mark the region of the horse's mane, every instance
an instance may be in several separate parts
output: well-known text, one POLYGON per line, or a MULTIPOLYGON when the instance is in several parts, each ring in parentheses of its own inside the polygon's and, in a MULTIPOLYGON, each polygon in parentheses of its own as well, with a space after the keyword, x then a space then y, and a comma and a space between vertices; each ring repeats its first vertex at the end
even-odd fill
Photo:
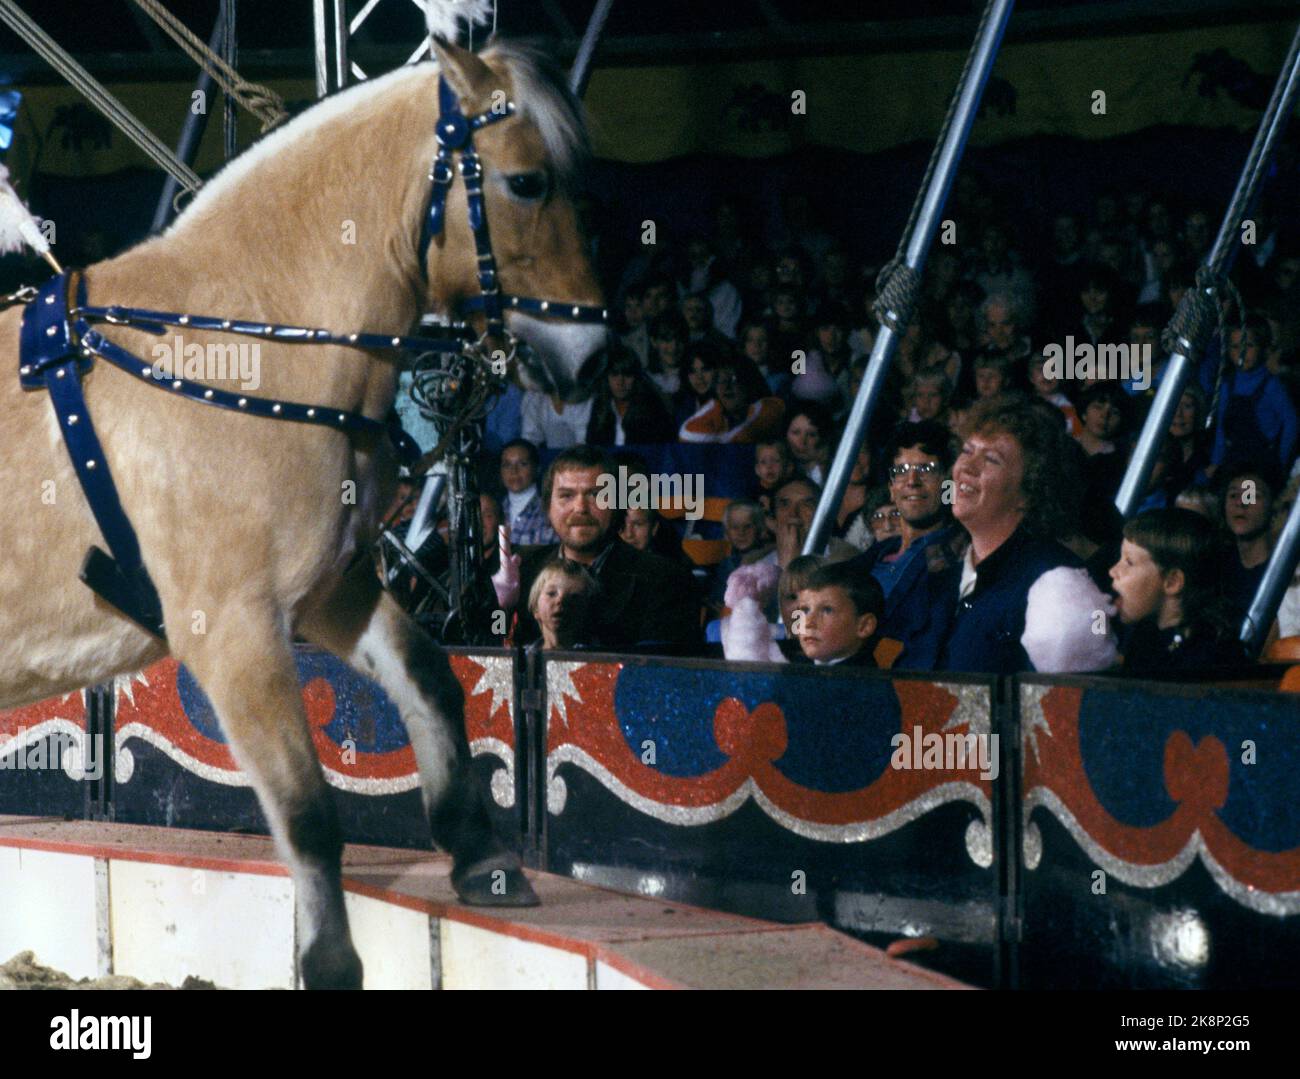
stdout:
POLYGON ((493 42, 482 54, 485 61, 500 59, 509 72, 514 86, 513 97, 520 115, 532 121, 540 133, 547 154, 558 178, 571 179, 589 152, 584 111, 579 101, 571 91, 563 71, 547 56, 537 48, 520 42, 493 42))
MULTIPOLYGON (((557 65, 535 47, 517 42, 493 42, 480 55, 485 62, 499 61, 507 70, 513 84, 512 96, 520 116, 535 124, 557 179, 563 182, 572 178, 589 151, 583 110, 557 65)), ((314 105, 239 155, 210 180, 168 230, 169 234, 203 213, 203 209, 246 178, 253 169, 337 118, 350 113, 401 84, 428 76, 432 63, 406 66, 349 88, 314 105)), ((431 134, 437 117, 436 97, 429 101, 429 130, 431 134)))

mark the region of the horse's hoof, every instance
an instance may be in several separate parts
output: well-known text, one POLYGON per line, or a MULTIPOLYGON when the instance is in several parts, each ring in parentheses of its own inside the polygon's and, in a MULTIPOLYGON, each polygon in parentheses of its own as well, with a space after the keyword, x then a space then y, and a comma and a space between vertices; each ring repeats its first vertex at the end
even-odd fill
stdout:
POLYGON ((512 854, 491 856, 462 869, 453 869, 452 884, 461 902, 474 906, 513 907, 530 907, 540 905, 540 900, 525 876, 516 857, 512 854))
POLYGON ((345 947, 333 946, 318 942, 303 955, 300 964, 302 987, 307 990, 361 990, 363 985, 363 968, 361 960, 350 944, 345 947))

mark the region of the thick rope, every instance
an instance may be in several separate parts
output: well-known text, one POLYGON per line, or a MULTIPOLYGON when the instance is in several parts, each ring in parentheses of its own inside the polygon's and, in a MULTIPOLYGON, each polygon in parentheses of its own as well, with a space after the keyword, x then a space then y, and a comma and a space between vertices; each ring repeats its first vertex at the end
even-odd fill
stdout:
POLYGON ((887 323, 894 332, 902 332, 911 321, 920 297, 921 276, 907 264, 905 256, 945 144, 986 28, 996 6, 995 0, 986 4, 960 76, 956 84, 941 128, 894 257, 881 268, 876 280, 877 298, 873 306, 873 311, 882 327, 887 323))
POLYGON ((58 72, 63 79, 104 115, 156 164, 187 190, 196 191, 202 186, 202 180, 109 92, 47 34, 12 0, 0 0, 0 18, 58 72))
POLYGON ((249 82, 242 78, 237 71, 178 19, 158 0, 133 0, 184 51, 217 82, 224 92, 246 110, 259 119, 264 133, 287 119, 289 114, 281 97, 265 86, 249 82))

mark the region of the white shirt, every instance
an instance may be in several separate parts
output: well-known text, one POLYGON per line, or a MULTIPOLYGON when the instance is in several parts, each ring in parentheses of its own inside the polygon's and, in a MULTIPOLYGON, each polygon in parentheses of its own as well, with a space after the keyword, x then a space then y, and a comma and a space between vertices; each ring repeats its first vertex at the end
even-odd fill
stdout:
POLYGON ((521 435, 538 446, 545 446, 552 449, 565 449, 586 441, 586 433, 591 414, 592 398, 578 403, 564 403, 561 412, 557 413, 549 396, 543 392, 525 391, 521 407, 522 428, 521 435))
POLYGON ((537 495, 538 490, 537 485, 533 484, 521 492, 506 492, 506 510, 508 523, 513 527, 516 523, 519 515, 533 497, 537 495))

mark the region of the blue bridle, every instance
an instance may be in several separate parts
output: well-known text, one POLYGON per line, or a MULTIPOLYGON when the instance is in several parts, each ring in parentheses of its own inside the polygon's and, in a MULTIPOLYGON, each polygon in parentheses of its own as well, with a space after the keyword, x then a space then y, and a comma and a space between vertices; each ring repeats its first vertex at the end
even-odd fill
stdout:
MULTIPOLYGON (((97 356, 148 384, 193 401, 265 418, 329 427, 346 433, 388 437, 407 464, 420 458, 419 448, 392 417, 386 424, 357 412, 235 393, 178 377, 159 378, 154 368, 92 327, 94 323, 121 325, 160 335, 166 325, 251 336, 287 343, 344 345, 369 350, 457 353, 471 346, 464 333, 454 328, 441 338, 408 337, 367 333, 335 334, 322 329, 88 303, 84 274, 77 281, 75 302, 69 303, 70 275, 65 272, 47 282, 26 305, 20 337, 19 374, 23 389, 48 391, 74 470, 111 555, 92 545, 79 575, 88 586, 148 631, 165 638, 160 600, 143 562, 137 535, 123 507, 89 413, 80 381, 97 356)), ((606 323, 606 309, 501 293, 487 226, 481 164, 471 141, 474 131, 514 114, 514 103, 467 118, 447 81, 439 77, 440 115, 436 131, 438 149, 429 173, 432 186, 418 248, 421 267, 427 265, 428 247, 444 231, 446 195, 453 180, 452 153, 460 155, 459 171, 466 184, 469 222, 476 249, 480 294, 461 303, 464 311, 482 311, 486 319, 486 336, 508 341, 503 315, 506 308, 573 322, 606 323)))
POLYGON ((444 77, 439 76, 439 118, 436 128, 438 148, 428 175, 432 186, 428 212, 424 220, 419 248, 420 264, 426 265, 429 246, 444 230, 446 196, 454 178, 451 156, 459 153, 459 172, 466 185, 469 224, 475 244, 480 295, 462 300, 461 309, 466 312, 483 311, 488 336, 500 338, 505 336, 504 313, 506 308, 577 323, 606 323, 609 313, 603 308, 501 293, 489 233, 483 189, 483 169, 472 142, 476 131, 513 115, 517 109, 513 101, 506 100, 501 107, 465 117, 456 94, 444 77))

